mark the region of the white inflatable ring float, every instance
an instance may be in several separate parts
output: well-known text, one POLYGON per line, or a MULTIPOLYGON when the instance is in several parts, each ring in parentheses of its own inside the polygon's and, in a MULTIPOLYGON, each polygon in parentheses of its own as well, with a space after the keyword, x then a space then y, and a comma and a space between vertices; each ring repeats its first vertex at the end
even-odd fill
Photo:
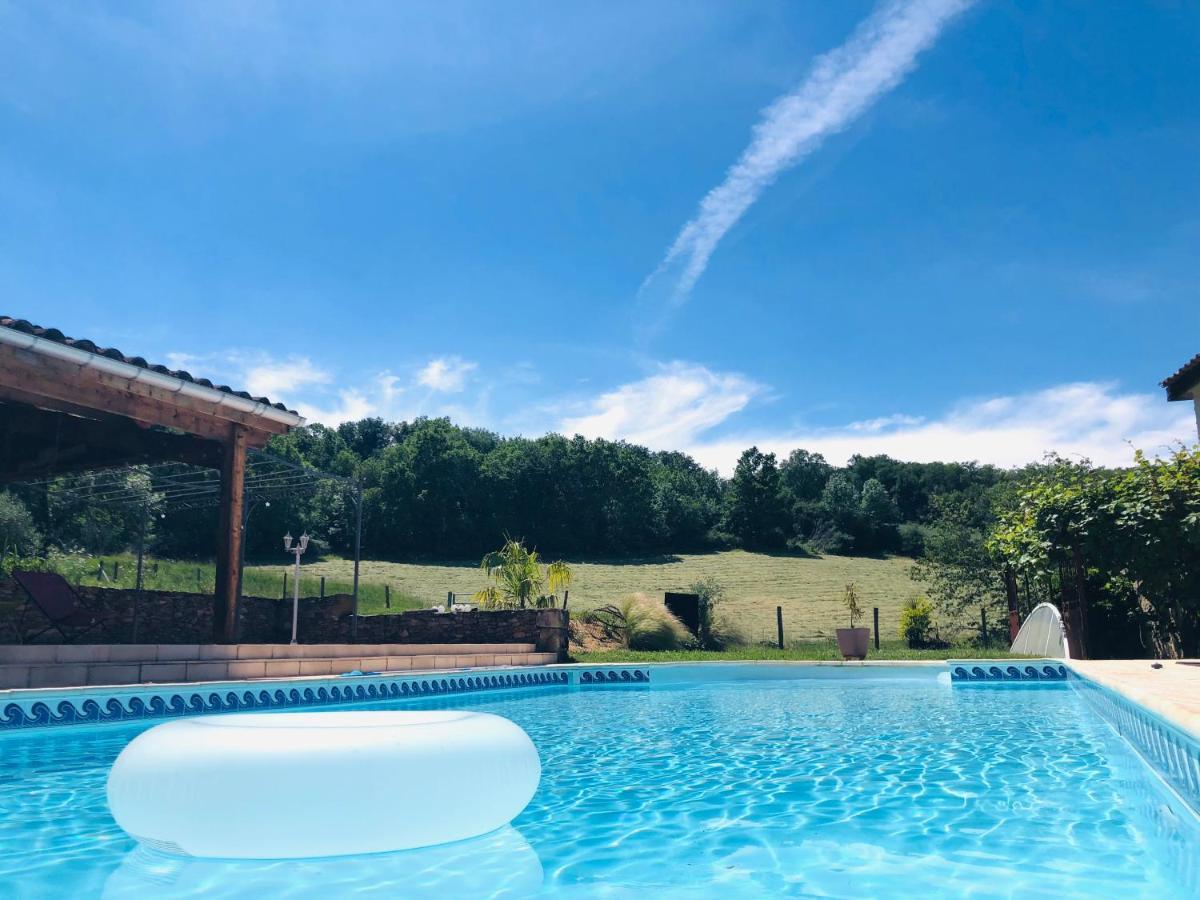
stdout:
POLYGON ((537 750, 523 730, 508 719, 485 713, 454 711, 350 711, 232 715, 178 719, 149 729, 124 748, 111 769, 106 790, 114 819, 131 836, 158 849, 200 857, 276 859, 370 853, 427 846, 478 836, 507 824, 526 806, 537 788, 541 771, 537 750))

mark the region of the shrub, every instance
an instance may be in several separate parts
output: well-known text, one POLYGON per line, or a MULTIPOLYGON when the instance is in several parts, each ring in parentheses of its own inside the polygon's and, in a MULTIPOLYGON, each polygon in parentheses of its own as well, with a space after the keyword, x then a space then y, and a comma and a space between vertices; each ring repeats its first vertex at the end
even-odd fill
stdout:
POLYGON ((724 601, 726 594, 725 588, 717 579, 711 577, 691 584, 688 590, 699 596, 699 627, 697 637, 701 650, 721 650, 735 642, 737 637, 734 630, 724 618, 717 615, 717 608, 724 601))
POLYGON ((842 530, 831 522, 826 521, 817 525, 810 537, 808 543, 816 551, 824 554, 845 555, 851 553, 855 548, 855 540, 853 536, 842 530))
POLYGON ((910 522, 901 524, 898 528, 899 550, 901 554, 916 558, 924 555, 927 526, 910 522))
POLYGON ((910 648, 919 648, 928 646, 932 642, 934 605, 923 595, 907 600, 901 612, 899 627, 899 636, 904 639, 910 648))
POLYGON ((29 556, 36 553, 41 543, 41 536, 35 526, 32 515, 26 506, 16 497, 6 492, 0 492, 0 557, 18 556, 29 556))
POLYGON ((656 603, 643 593, 634 593, 615 603, 595 609, 589 618, 601 625, 609 636, 619 641, 625 648, 635 650, 667 650, 678 649, 689 642, 690 634, 684 625, 660 603, 656 603))

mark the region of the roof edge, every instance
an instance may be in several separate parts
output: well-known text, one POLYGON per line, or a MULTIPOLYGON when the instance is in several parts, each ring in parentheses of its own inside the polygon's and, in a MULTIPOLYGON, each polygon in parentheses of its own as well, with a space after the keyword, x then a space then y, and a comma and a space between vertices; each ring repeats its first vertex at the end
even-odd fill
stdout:
POLYGON ((92 342, 74 341, 53 330, 40 329, 23 320, 14 320, 0 316, 0 343, 62 359, 84 366, 105 370, 129 379, 159 386, 178 394, 189 396, 294 427, 305 424, 304 417, 280 404, 274 404, 265 398, 255 398, 244 392, 236 392, 225 386, 218 387, 207 381, 194 379, 188 373, 172 371, 161 366, 152 366, 140 358, 127 358, 117 350, 98 350, 92 342), (27 327, 14 327, 13 322, 27 327))
POLYGON ((1200 354, 1197 354, 1174 373, 1159 384, 1166 389, 1169 401, 1189 399, 1188 392, 1195 388, 1200 382, 1200 354))

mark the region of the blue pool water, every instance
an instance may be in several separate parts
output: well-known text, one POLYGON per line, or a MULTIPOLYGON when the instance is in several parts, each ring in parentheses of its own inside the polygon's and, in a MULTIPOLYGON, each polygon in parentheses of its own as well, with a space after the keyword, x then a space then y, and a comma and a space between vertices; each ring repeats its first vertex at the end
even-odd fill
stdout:
MULTIPOLYGON (((139 848, 116 827, 105 806, 107 770, 124 744, 151 724, 44 730, 0 737, 0 897, 435 897, 534 896, 637 897, 1183 897, 1200 896, 1200 832, 1194 815, 1159 782, 1072 686, 951 688, 932 671, 858 669, 772 680, 699 681, 650 687, 546 688, 426 700, 367 704, 358 708, 470 708, 508 716, 527 730, 539 749, 545 773, 534 800, 511 827, 473 841, 405 853, 287 862, 228 862, 178 859, 139 848)), ((371 792, 349 769, 340 775, 348 792, 371 792)), ((709 669, 707 678, 724 678, 731 670, 709 669)), ((397 819, 427 811, 395 809, 397 819)))

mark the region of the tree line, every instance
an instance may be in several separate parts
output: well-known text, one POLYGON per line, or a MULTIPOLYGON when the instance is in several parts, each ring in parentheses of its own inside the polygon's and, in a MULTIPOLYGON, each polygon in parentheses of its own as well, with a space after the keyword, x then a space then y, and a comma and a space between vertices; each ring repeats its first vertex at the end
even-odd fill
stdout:
MULTIPOLYGON (((797 449, 782 461, 753 447, 743 453, 732 476, 725 479, 682 452, 656 451, 625 442, 550 434, 539 438, 507 437, 433 417, 395 423, 369 418, 332 428, 314 424, 274 439, 267 450, 291 461, 356 480, 363 492, 363 553, 371 558, 479 558, 509 535, 554 556, 630 557, 737 547, 765 551, 919 554, 936 512, 934 499, 949 494, 970 502, 1009 476, 1003 470, 969 463, 905 463, 882 456, 855 456, 844 468, 830 464, 819 454, 797 449)), ((28 524, 44 542, 109 554, 135 545, 142 525, 141 511, 86 503, 87 476, 75 476, 37 496, 13 490, 28 524)), ((271 557, 284 530, 308 529, 329 551, 345 554, 353 551, 354 509, 344 488, 325 481, 314 492, 278 497, 255 507, 247 529, 247 555, 271 557)), ((161 556, 211 555, 215 511, 203 508, 151 514, 146 539, 161 556)))
MULTIPOLYGON (((914 571, 942 621, 950 625, 983 608, 997 624, 1012 610, 1021 618, 1038 602, 1052 602, 1064 612, 1075 635, 1092 656, 1200 654, 1200 450, 1179 449, 1168 459, 1137 458, 1129 468, 1111 469, 1056 457, 1012 471, 971 463, 907 463, 884 456, 857 456, 837 467, 818 454, 798 448, 783 459, 751 446, 727 479, 682 453, 654 451, 628 443, 552 434, 537 438, 507 437, 435 417, 394 424, 370 418, 332 428, 315 424, 274 439, 268 450, 295 463, 343 476, 362 489, 363 555, 381 559, 479 559, 511 537, 551 558, 627 558, 738 547, 765 552, 860 554, 901 553, 915 558, 914 571)), ((89 474, 59 479, 43 490, 0 492, 0 570, 7 560, 71 549, 107 554, 129 549, 142 539, 151 553, 178 558, 212 556, 216 509, 160 509, 144 474, 133 468, 125 475, 131 488, 145 482, 145 509, 88 502, 89 474)), ((245 537, 250 559, 277 559, 283 532, 309 531, 319 551, 353 552, 355 508, 343 483, 320 481, 313 490, 276 495, 254 507, 245 537)))

